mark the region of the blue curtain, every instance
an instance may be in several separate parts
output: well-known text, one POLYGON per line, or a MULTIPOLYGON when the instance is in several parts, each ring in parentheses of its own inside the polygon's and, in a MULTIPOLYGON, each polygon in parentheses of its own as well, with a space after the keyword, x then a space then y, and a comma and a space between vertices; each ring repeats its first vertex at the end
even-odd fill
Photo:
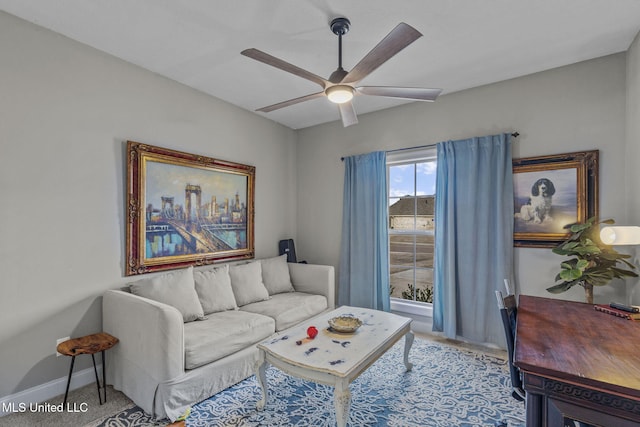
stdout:
POLYGON ((345 167, 343 205, 342 235, 340 261, 338 304, 377 309, 386 311, 390 311, 389 274, 388 223, 386 171, 386 152, 374 152, 369 154, 348 157, 344 159, 345 167))
POLYGON ((510 134, 503 134, 462 140, 437 143, 437 164, 435 218, 436 224, 435 238, 433 330, 443 332, 449 338, 461 337, 477 342, 489 342, 504 346, 505 341, 495 297, 494 290, 504 290, 504 279, 512 280, 513 246, 513 185, 510 134))

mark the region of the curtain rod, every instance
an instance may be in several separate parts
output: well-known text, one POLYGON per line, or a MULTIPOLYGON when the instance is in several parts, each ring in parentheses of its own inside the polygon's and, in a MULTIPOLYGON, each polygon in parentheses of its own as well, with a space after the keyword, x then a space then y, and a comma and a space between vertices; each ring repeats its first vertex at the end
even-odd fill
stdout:
MULTIPOLYGON (((423 148, 431 147, 437 144, 438 143, 433 143, 435 144, 430 144, 414 147, 409 147, 392 150, 388 150, 385 152, 389 153, 401 151, 418 149, 423 148)), ((520 134, 516 131, 511 133, 511 137, 517 138, 520 134)), ((344 161, 345 157, 341 157, 339 160, 344 161)))

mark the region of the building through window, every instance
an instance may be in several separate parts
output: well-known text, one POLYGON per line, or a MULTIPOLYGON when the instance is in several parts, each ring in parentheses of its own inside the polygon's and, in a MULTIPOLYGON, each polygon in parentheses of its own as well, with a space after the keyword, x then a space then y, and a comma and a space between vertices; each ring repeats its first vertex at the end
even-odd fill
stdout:
POLYGON ((406 309, 408 305, 418 309, 422 306, 430 307, 433 300, 433 272, 434 250, 436 179, 436 147, 427 147, 414 150, 404 150, 388 153, 387 160, 389 205, 390 280, 392 308, 399 311, 411 311, 406 309))

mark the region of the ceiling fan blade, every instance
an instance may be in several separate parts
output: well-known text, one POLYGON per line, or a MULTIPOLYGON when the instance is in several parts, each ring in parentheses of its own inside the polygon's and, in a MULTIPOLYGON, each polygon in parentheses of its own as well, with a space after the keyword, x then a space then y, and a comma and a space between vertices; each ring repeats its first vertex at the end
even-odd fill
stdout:
POLYGON ((358 123, 358 119, 356 114, 355 109, 351 101, 349 101, 344 103, 338 104, 342 121, 344 128, 358 123))
POLYGON ((248 57, 274 67, 298 76, 318 84, 325 89, 330 83, 325 79, 312 73, 287 62, 254 48, 249 48, 241 52, 241 54, 248 57))
POLYGON ((353 68, 343 79, 341 83, 356 83, 364 78, 388 60, 417 39, 423 35, 420 32, 406 23, 400 23, 353 68))
POLYGON ((370 86, 356 87, 357 92, 365 95, 378 96, 426 101, 435 101, 442 91, 442 89, 424 88, 396 87, 370 86))
POLYGON ((275 104, 261 108, 255 111, 265 112, 269 112, 289 106, 320 97, 325 96, 324 92, 315 93, 292 99, 275 104))

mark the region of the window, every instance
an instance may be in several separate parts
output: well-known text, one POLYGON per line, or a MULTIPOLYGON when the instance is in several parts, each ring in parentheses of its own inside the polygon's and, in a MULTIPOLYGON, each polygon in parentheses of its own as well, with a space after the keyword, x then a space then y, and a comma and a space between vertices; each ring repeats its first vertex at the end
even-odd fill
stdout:
POLYGON ((433 301, 433 272, 434 252, 436 169, 436 148, 434 146, 413 150, 405 150, 388 153, 387 160, 389 207, 390 279, 392 305, 394 310, 411 312, 425 315, 425 307, 430 308, 433 301))

